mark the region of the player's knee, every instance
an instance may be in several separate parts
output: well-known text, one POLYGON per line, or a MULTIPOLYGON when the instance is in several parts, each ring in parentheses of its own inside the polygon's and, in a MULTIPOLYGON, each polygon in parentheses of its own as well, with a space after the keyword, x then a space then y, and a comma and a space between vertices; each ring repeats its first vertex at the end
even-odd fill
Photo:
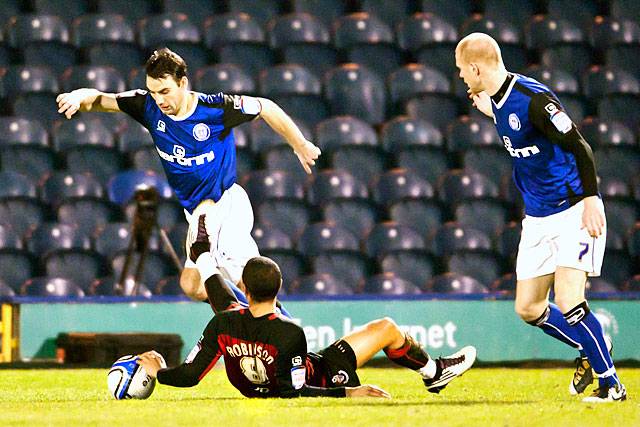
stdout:
POLYGON ((381 332, 390 332, 398 329, 398 327, 394 320, 388 317, 383 318, 372 321, 369 325, 369 328, 381 332))
POLYGON ((523 303, 516 301, 514 308, 516 313, 522 320, 526 322, 530 322, 539 318, 542 313, 546 307, 544 305, 536 304, 531 304, 523 303))

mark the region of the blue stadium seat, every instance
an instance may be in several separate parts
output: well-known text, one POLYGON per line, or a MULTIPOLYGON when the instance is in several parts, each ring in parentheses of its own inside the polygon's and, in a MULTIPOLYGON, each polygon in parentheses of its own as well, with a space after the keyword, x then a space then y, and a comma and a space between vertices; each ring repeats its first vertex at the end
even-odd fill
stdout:
POLYGON ((629 201, 614 199, 605 199, 605 208, 607 219, 607 227, 620 233, 626 235, 636 222, 638 217, 638 210, 636 205, 633 201, 629 201))
POLYGON ((406 169, 392 169, 379 176, 375 182, 373 189, 373 196, 376 203, 387 206, 403 200, 418 199, 431 199, 435 197, 435 193, 434 189, 430 183, 406 169))
MULTIPOLYGON (((186 261, 186 253, 185 242, 187 234, 188 227, 188 223, 186 221, 182 221, 175 224, 173 228, 168 232, 168 237, 171 244, 178 256, 182 261, 186 261)), ((160 249, 166 253, 166 248, 158 242, 158 249, 160 249)), ((154 242, 150 241, 150 245, 154 242)), ((154 236, 152 233, 152 240, 154 236)))
POLYGON ((43 263, 47 276, 69 279, 71 280, 84 290, 88 290, 89 286, 96 277, 100 277, 106 273, 106 267, 105 262, 102 256, 92 251, 80 250, 59 250, 51 253, 44 258, 43 263))
POLYGON ((502 202, 493 200, 471 200, 467 201, 463 201, 456 205, 454 215, 455 221, 465 226, 477 229, 491 235, 495 234, 497 230, 501 228, 506 224, 509 215, 508 211, 502 202))
POLYGON ((448 126, 447 133, 447 147, 449 152, 464 152, 470 148, 475 147, 495 147, 502 148, 503 144, 495 129, 495 126, 491 120, 487 120, 465 115, 459 117, 448 126))
POLYGON ((454 222, 447 222, 440 227, 429 239, 429 244, 431 252, 438 256, 447 256, 459 251, 467 250, 471 251, 475 250, 480 251, 491 251, 492 247, 491 238, 481 231, 470 228, 454 222))
POLYGON ((635 95, 612 95, 599 100, 597 108, 598 116, 601 120, 608 121, 620 121, 634 130, 640 121, 640 97, 635 95))
POLYGON ((632 148, 628 148, 624 147, 613 147, 606 149, 602 149, 598 150, 597 157, 598 173, 603 176, 620 178, 622 180, 627 180, 636 174, 640 167, 640 153, 636 150, 632 148))
MULTIPOLYGON (((458 34, 455 26, 444 20, 445 16, 437 14, 423 13, 416 13, 404 19, 397 27, 397 36, 398 44, 403 50, 410 51, 415 53, 423 49, 427 49, 438 46, 443 47, 445 46, 452 47, 458 42, 458 34)), ((437 64, 433 63, 435 67, 440 68, 437 64)))
MULTIPOLYGON (((133 279, 125 280, 122 290, 117 285, 117 280, 119 280, 119 276, 115 277, 111 275, 105 277, 99 278, 93 281, 90 286, 87 293, 88 295, 97 296, 132 296, 134 284, 133 279)), ((148 286, 144 283, 139 283, 136 295, 148 298, 152 298, 152 293, 148 286)))
POLYGON ((580 131, 593 149, 598 150, 604 148, 620 146, 625 147, 632 147, 636 146, 636 138, 632 130, 622 123, 614 121, 605 121, 593 117, 589 117, 580 124, 580 131))
POLYGON ((98 12, 101 13, 117 14, 126 16, 133 21, 136 21, 156 12, 155 5, 156 5, 154 0, 136 0, 134 3, 129 0, 96 0, 96 7, 98 12))
POLYGON ((364 121, 355 116, 342 116, 332 117, 323 121, 316 126, 315 132, 317 145, 324 151, 330 151, 345 145, 363 145, 374 146, 378 145, 378 138, 376 133, 372 126, 364 121))
POLYGON ((413 98, 406 103, 405 108, 408 115, 414 118, 426 120, 430 122, 442 130, 446 129, 446 126, 458 116, 460 111, 457 103, 455 100, 436 95, 428 95, 418 98, 413 98))
MULTIPOLYGON (((282 137, 272 129, 270 127, 264 120, 256 120, 238 127, 241 129, 246 129, 250 140, 251 140, 251 148, 253 152, 261 154, 277 147, 287 147, 291 151, 290 147, 282 137)), ((311 132, 302 121, 296 120, 297 124, 304 136, 308 139, 312 138, 311 132)))
POLYGON ((258 205, 255 201, 253 206, 257 206, 257 212, 256 217, 260 223, 273 227, 279 228, 294 240, 303 231, 307 224, 311 222, 311 213, 303 202, 290 200, 279 199, 264 202, 258 205))
POLYGON ((326 45, 330 43, 331 37, 329 30, 319 18, 313 14, 297 12, 279 16, 272 20, 269 24, 267 30, 269 37, 269 43, 272 48, 277 49, 285 49, 288 45, 307 44, 322 44, 326 45))
POLYGON ((250 75, 245 72, 242 68, 234 64, 217 64, 198 69, 195 74, 194 83, 194 89, 200 92, 210 94, 219 92, 223 92, 229 94, 254 94, 257 92, 255 83, 250 75))
POLYGON ((533 14, 538 11, 534 0, 519 0, 516 8, 511 0, 484 0, 484 14, 489 17, 496 19, 500 19, 508 21, 515 25, 516 27, 523 28, 533 14))
POLYGON ((624 70, 611 67, 605 67, 593 66, 583 77, 583 93, 589 98, 596 100, 609 95, 627 94, 630 95, 640 96, 640 81, 630 73, 624 70))
POLYGON ((338 65, 339 61, 339 54, 331 45, 325 44, 292 44, 287 46, 280 52, 283 63, 298 64, 303 64, 308 68, 313 70, 318 77, 322 77, 330 70, 338 65))
POLYGON ((250 15, 264 28, 269 21, 278 15, 282 6, 279 1, 275 0, 227 0, 228 9, 232 12, 242 12, 250 15))
POLYGON ((76 66, 66 70, 61 79, 63 90, 68 92, 81 87, 91 87, 103 92, 112 93, 118 93, 126 90, 126 85, 124 79, 117 69, 109 66, 89 65, 76 66))
POLYGON ((559 19, 563 19, 571 22, 575 25, 581 28, 587 28, 593 21, 598 12, 598 0, 548 0, 547 9, 549 16, 559 19))
POLYGON ((157 283, 155 288, 152 294, 158 295, 185 296, 184 292, 180 286, 179 280, 179 276, 175 275, 176 276, 170 276, 162 279, 157 283))
POLYGON ((376 147, 362 146, 343 146, 330 153, 330 162, 332 167, 338 170, 346 171, 361 181, 370 185, 377 175, 382 174, 387 167, 388 156, 380 149, 376 147))
POLYGON ((420 294, 421 292, 420 288, 415 284, 403 278, 395 276, 393 273, 384 273, 369 277, 364 284, 363 292, 368 294, 383 295, 405 295, 420 294))
POLYGON ((342 65, 334 68, 325 75, 324 83, 325 91, 325 98, 331 109, 332 115, 352 115, 371 124, 379 124, 383 122, 385 117, 386 93, 383 81, 377 75, 360 65, 351 63, 342 65))
MULTIPOLYGON (((132 45, 120 43, 109 43, 104 42, 91 46, 86 53, 87 61, 90 66, 110 67, 118 71, 120 75, 126 77, 133 70, 137 69, 140 65, 144 63, 146 59, 143 53, 136 45, 132 45)), ((136 84, 135 88, 145 88, 144 80, 141 84, 136 84)))
MULTIPOLYGON (((467 19, 461 29, 460 37, 476 32, 481 32, 489 35, 494 38, 502 48, 508 45, 522 45, 523 43, 520 28, 511 21, 494 17, 490 17, 480 14, 474 14, 467 19)), ((511 63, 504 56, 504 52, 501 52, 506 64, 511 63)))
POLYGON ((473 172, 467 172, 463 170, 450 170, 442 179, 438 185, 438 194, 441 201, 448 204, 456 204, 462 201, 476 199, 494 199, 498 197, 498 186, 483 175, 473 172))
POLYGON ((218 53, 218 62, 236 64, 248 72, 253 78, 257 80, 260 72, 264 69, 273 66, 276 61, 274 52, 264 45, 235 43, 230 45, 225 45, 221 47, 218 53))
POLYGON ((102 186, 92 174, 71 174, 64 171, 53 171, 40 186, 41 201, 51 205, 58 205, 67 199, 75 198, 90 197, 99 199, 104 197, 105 193, 102 186))
POLYGON ((518 250, 522 228, 520 222, 511 221, 497 232, 494 238, 494 245, 497 251, 505 260, 510 259, 511 262, 515 262, 515 258, 518 250))
POLYGON ((516 186, 511 176, 503 176, 502 181, 500 185, 500 199, 506 202, 513 208, 515 208, 515 211, 524 214, 524 203, 521 192, 516 186))
POLYGON ((218 14, 224 11, 225 2, 212 2, 209 0, 162 0, 162 11, 166 13, 179 13, 188 15, 190 20, 200 28, 205 20, 209 15, 218 14))
POLYGON ((435 150, 430 147, 424 147, 414 146, 402 149, 396 153, 396 162, 398 167, 406 169, 421 177, 433 185, 437 182, 439 178, 447 172, 448 166, 448 162, 446 154, 441 150, 435 150), (429 168, 424 166, 429 164, 429 168))
POLYGON ((306 274, 306 266, 301 256, 295 252, 274 250, 261 251, 261 254, 270 258, 277 263, 280 268, 282 276, 284 292, 291 293, 292 285, 298 278, 306 274))
POLYGON ((602 52, 611 47, 622 45, 640 44, 640 26, 637 21, 626 19, 620 19, 598 16, 590 26, 590 42, 592 47, 602 52))
MULTIPOLYGON (((260 155, 261 163, 263 167, 270 171, 286 171, 297 180, 304 183, 309 177, 302 167, 298 158, 289 145, 283 145, 281 144, 273 147, 264 149, 260 155)), ((240 180, 243 181, 247 175, 251 174, 256 167, 246 170, 245 176, 240 180)), ((237 157, 236 161, 239 175, 241 171, 239 162, 243 159, 237 157)), ((243 150, 252 156, 254 155, 248 150, 243 150)))
POLYGON ((16 295, 16 293, 13 288, 12 289, 9 285, 2 281, 0 281, 0 297, 12 297, 16 295))
POLYGON ((8 249, 12 249, 19 250, 23 249, 23 244, 22 237, 16 232, 15 228, 10 225, 6 224, 0 224, 0 250, 8 249))
POLYGON ((116 174, 124 167, 124 161, 122 155, 114 148, 108 148, 103 146, 87 145, 70 148, 64 151, 64 157, 68 173, 92 173, 100 183, 104 185, 116 174))
POLYGON ((48 135, 47 131, 39 121, 22 117, 0 117, 0 145, 19 144, 33 145, 47 147, 48 145, 48 135))
POLYGON ((588 109, 587 103, 583 102, 582 97, 575 97, 567 95, 561 95, 559 99, 567 113, 575 123, 579 123, 586 117, 588 109))
MULTIPOLYGON (((157 223, 159 227, 165 230, 171 230, 175 225, 183 222, 185 217, 184 213, 184 209, 176 199, 163 199, 158 202, 157 219, 157 223)), ((127 210, 128 217, 131 223, 132 219, 127 210)))
POLYGON ((51 68, 41 65, 26 65, 22 66, 12 66, 7 69, 5 75, 0 78, 2 84, 0 89, 2 98, 12 98, 22 93, 52 93, 56 94, 60 91, 58 80, 51 68))
POLYGON ((12 109, 13 115, 32 120, 37 120, 47 128, 51 128, 55 121, 64 117, 57 112, 56 103, 56 95, 50 93, 40 92, 38 93, 23 93, 14 98, 12 109))
POLYGON ((100 199, 86 198, 81 198, 77 199, 73 199, 62 202, 57 209, 57 215, 58 221, 62 224, 67 224, 76 227, 80 233, 88 235, 92 234, 100 227, 111 221, 117 221, 120 217, 118 209, 111 203, 100 199))
POLYGON ((394 46, 394 35, 392 29, 375 15, 364 12, 358 12, 340 17, 334 24, 334 45, 345 54, 349 62, 357 63, 377 73, 380 77, 384 78, 394 69, 398 67, 404 62, 401 53, 394 46))
POLYGON ((633 196, 628 180, 624 180, 614 176, 601 176, 599 180, 599 189, 600 193, 605 200, 613 199, 626 200, 633 200, 633 196))
POLYGON ((350 286, 354 286, 345 281, 328 274, 314 274, 301 277, 292 284, 290 293, 296 294, 322 296, 345 295, 349 295, 354 294, 354 289, 350 286))
POLYGON ((632 258, 624 251, 610 251, 605 251, 601 274, 601 278, 613 284, 619 288, 635 273, 637 268, 634 264, 632 258))
POLYGON ((516 288, 516 277, 514 273, 509 273, 504 275, 500 278, 493 282, 490 286, 490 290, 495 292, 499 292, 505 294, 515 294, 516 288))
POLYGON ((429 200, 403 200, 389 206, 388 210, 390 219, 400 224, 408 226, 414 229, 422 235, 427 235, 439 228, 443 221, 444 215, 443 210, 436 201, 429 200))
MULTIPOLYGON (((126 251, 131 238, 131 225, 126 222, 110 222, 101 227, 96 231, 94 239, 94 247, 97 252, 105 257, 110 258, 112 257, 121 251, 126 251)), ((156 239, 151 238, 149 248, 152 250, 158 250, 158 241, 156 235, 156 239)), ((184 235, 181 242, 184 244, 184 235)))
POLYGON ((291 0, 291 8, 294 12, 301 13, 306 13, 315 16, 323 22, 327 27, 331 27, 334 21, 341 16, 347 13, 347 3, 342 0, 291 0))
POLYGON ((384 256, 379 263, 380 269, 385 273, 391 273, 400 278, 407 280, 412 283, 421 288, 426 288, 426 284, 431 280, 437 270, 435 260, 429 254, 406 251, 397 251, 384 256))
POLYGON ((243 187, 247 189, 248 194, 250 198, 255 204, 259 204, 264 201, 269 200, 304 200, 304 183, 298 180, 290 174, 284 171, 255 171, 249 175, 243 183, 243 187))
POLYGON ((390 100, 394 104, 399 105, 412 98, 421 96, 427 94, 448 96, 450 89, 450 83, 447 77, 441 72, 434 68, 419 64, 411 63, 398 68, 389 75, 388 81, 390 100))
POLYGON ((298 240, 297 245, 298 252, 305 256, 316 256, 326 252, 359 252, 359 243, 358 238, 347 229, 329 222, 321 222, 308 225, 298 240))
POLYGON ((133 122, 127 122, 123 129, 118 132, 117 145, 119 151, 126 153, 140 148, 153 146, 153 141, 148 130, 140 124, 132 121, 133 122))
MULTIPOLYGON (((149 252, 146 256, 142 274, 141 283, 148 284, 148 286, 152 286, 165 277, 177 274, 176 266, 173 263, 167 256, 159 252, 149 252)), ((120 253, 111 258, 111 267, 115 277, 119 278, 123 268, 124 262, 126 257, 126 253, 120 253)), ((135 273, 133 266, 137 266, 139 255, 136 251, 133 256, 131 267, 127 273, 127 277, 133 277, 135 273)))
POLYGON ((58 121, 53 128, 52 133, 52 144, 55 149, 59 151, 63 151, 80 146, 98 146, 111 149, 116 148, 115 139, 111 131, 107 128, 98 120, 89 116, 82 116, 71 120, 58 121))
POLYGON ((14 145, 0 146, 0 169, 6 172, 14 172, 23 174, 36 181, 44 178, 53 170, 55 162, 55 158, 53 153, 50 149, 39 146, 12 144, 14 145))
POLYGON ((640 55, 640 46, 634 45, 628 45, 624 46, 617 46, 607 49, 605 56, 605 62, 608 66, 612 66, 623 69, 636 75, 640 74, 640 60, 638 60, 638 55, 640 55))
POLYGON ((488 288, 476 279, 472 277, 462 275, 451 272, 448 272, 433 278, 429 283, 428 288, 433 292, 447 294, 456 294, 460 295, 469 294, 483 294, 488 292, 488 288))
POLYGON ((35 12, 38 14, 47 15, 54 15, 63 16, 67 19, 76 18, 87 13, 88 9, 86 0, 34 0, 33 4, 35 12))
POLYGON ((426 248, 424 240, 416 231, 409 227, 392 222, 384 222, 375 225, 367 237, 365 243, 365 249, 367 254, 373 258, 383 256, 393 251, 408 250, 422 251, 426 248))
POLYGON ((347 284, 351 288, 356 289, 370 273, 372 271, 372 267, 366 256, 361 253, 349 252, 325 252, 309 258, 312 271, 317 274, 329 274, 347 284))
POLYGON ((580 27, 568 21, 548 16, 536 15, 529 23, 525 30, 525 38, 526 44, 529 49, 541 50, 550 47, 561 45, 580 45, 586 41, 585 35, 580 27))
POLYGON ((173 194, 171 189, 164 176, 148 171, 140 171, 131 170, 121 172, 111 178, 108 183, 107 190, 109 200, 122 206, 126 205, 130 201, 138 187, 143 186, 155 187, 161 198, 171 198, 173 194))
POLYGON ((420 0, 420 9, 424 12, 437 16, 445 18, 456 28, 462 25, 463 21, 474 12, 476 12, 474 3, 478 3, 470 0, 459 0, 455 1, 445 0, 420 0))
POLYGON ((385 0, 361 0, 360 5, 360 9, 363 11, 376 16, 388 25, 392 29, 406 16, 414 11, 413 2, 410 0, 400 0, 392 2, 389 2, 385 0))
POLYGON ((70 279, 55 277, 34 277, 25 282, 21 287, 21 295, 26 296, 41 297, 54 298, 58 297, 63 298, 81 298, 85 296, 84 291, 70 279))
POLYGON ((12 226, 20 236, 24 236, 26 232, 32 230, 41 224, 49 217, 49 213, 46 207, 34 199, 15 198, 9 199, 0 199, 0 224, 12 226))
POLYGON ((405 148, 416 147, 439 149, 444 146, 444 140, 441 132, 429 122, 407 116, 397 116, 383 124, 380 133, 380 138, 382 145, 387 152, 391 153, 395 153, 405 148))
POLYGON ((355 178, 350 174, 344 171, 330 169, 321 171, 314 175, 314 179, 307 193, 307 199, 310 204, 317 206, 324 206, 332 200, 341 199, 363 199, 365 200, 369 198, 369 193, 367 185, 355 178))
POLYGON ((74 20, 72 26, 73 30, 72 34, 74 44, 79 48, 88 48, 97 44, 110 44, 123 45, 136 43, 134 27, 129 20, 125 16, 116 14, 86 14, 74 20))
POLYGON ((128 163, 131 164, 132 168, 141 171, 152 172, 158 174, 163 174, 164 172, 161 161, 156 150, 155 146, 143 146, 131 151, 127 153, 128 163))
POLYGON ((16 197, 33 198, 37 198, 36 185, 36 181, 32 178, 26 175, 13 171, 0 171, 0 198, 11 198, 16 197))
POLYGON ((7 42, 13 49, 22 49, 22 57, 25 64, 50 66, 58 75, 67 67, 76 63, 77 57, 75 48, 69 44, 70 40, 69 29, 66 23, 59 16, 49 15, 27 14, 12 17, 7 24, 7 42))
POLYGON ((14 290, 18 290, 20 286, 29 278, 35 276, 38 272, 36 263, 32 255, 26 251, 10 249, 0 250, 0 280, 12 287, 14 290))
POLYGON ((502 271, 501 260, 493 254, 489 253, 482 253, 461 251, 463 252, 454 252, 447 260, 447 271, 475 278, 483 284, 491 284, 502 275, 502 271))
POLYGON ((381 216, 377 208, 369 200, 355 200, 353 199, 343 200, 338 199, 322 204, 323 216, 325 220, 347 228, 351 231, 361 240, 367 235, 380 218, 381 216))
POLYGON ((613 229, 608 229, 607 232, 606 246, 606 250, 621 251, 626 250, 626 244, 624 236, 625 235, 613 229))
POLYGON ((547 48, 541 53, 541 64, 547 68, 564 70, 575 75, 580 75, 590 66, 593 61, 592 57, 592 53, 588 47, 580 45, 560 45, 547 48))
POLYGON ((580 95, 581 91, 580 84, 576 76, 563 70, 543 67, 537 65, 527 68, 526 74, 549 87, 557 95, 567 94, 574 95, 580 95))
POLYGON ((72 225, 47 222, 40 224, 26 239, 28 251, 37 256, 45 256, 55 250, 68 249, 76 249, 87 250, 91 248, 91 243, 89 235, 83 233, 76 227, 72 225))
POLYGON ((255 224, 251 233, 260 251, 267 250, 276 250, 285 251, 295 249, 291 237, 277 228, 272 227, 260 224, 255 224))

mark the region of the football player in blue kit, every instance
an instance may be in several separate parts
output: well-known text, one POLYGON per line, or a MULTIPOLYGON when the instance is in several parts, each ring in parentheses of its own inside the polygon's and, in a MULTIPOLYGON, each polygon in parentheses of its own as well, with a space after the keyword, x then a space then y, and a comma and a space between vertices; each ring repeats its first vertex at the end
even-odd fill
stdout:
POLYGON ((599 276, 602 264, 606 238, 606 222, 603 204, 598 191, 595 163, 591 149, 565 111, 560 101, 550 89, 533 79, 506 71, 497 42, 485 33, 473 33, 462 39, 456 47, 455 58, 459 74, 469 89, 469 95, 477 109, 494 120, 497 131, 512 159, 514 180, 524 199, 525 211, 516 265, 517 285, 515 303, 515 311, 526 322, 579 351, 578 367, 569 388, 571 394, 581 394, 593 381, 593 370, 597 374, 599 385, 592 395, 584 398, 585 402, 606 402, 626 400, 626 390, 618 378, 601 325, 590 309, 585 298, 586 276, 599 276), (555 293, 555 305, 548 302, 551 285, 555 293))
POLYGON ((250 233, 253 226, 253 211, 246 192, 236 182, 236 153, 233 127, 260 117, 291 146, 306 172, 311 174, 311 168, 320 154, 319 148, 305 138, 300 130, 286 113, 271 100, 248 96, 219 94, 203 94, 188 90, 187 65, 181 57, 167 48, 154 51, 146 63, 146 88, 115 94, 101 92, 95 89, 83 88, 57 96, 58 111, 70 119, 77 111, 125 112, 149 130, 169 182, 185 212, 189 225, 186 242, 187 256, 198 234, 212 236, 208 243, 209 249, 194 262, 188 257, 180 277, 180 284, 185 293, 193 299, 207 301, 203 280, 210 275, 211 265, 217 265, 224 276, 234 283, 238 283, 244 266, 249 259, 259 255, 257 246, 250 233))

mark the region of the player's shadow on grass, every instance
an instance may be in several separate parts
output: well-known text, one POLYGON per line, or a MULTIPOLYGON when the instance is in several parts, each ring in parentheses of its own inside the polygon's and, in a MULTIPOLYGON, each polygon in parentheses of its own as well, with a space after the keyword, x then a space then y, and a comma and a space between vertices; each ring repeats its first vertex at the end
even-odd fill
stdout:
MULTIPOLYGON (((446 405, 494 405, 502 405, 506 406, 511 405, 516 405, 538 403, 533 400, 519 400, 511 401, 489 400, 417 400, 398 402, 400 401, 393 399, 366 400, 356 399, 343 400, 339 402, 339 406, 391 406, 395 407, 402 406, 446 405)), ((317 407, 322 405, 303 404, 299 404, 295 407, 317 407)))

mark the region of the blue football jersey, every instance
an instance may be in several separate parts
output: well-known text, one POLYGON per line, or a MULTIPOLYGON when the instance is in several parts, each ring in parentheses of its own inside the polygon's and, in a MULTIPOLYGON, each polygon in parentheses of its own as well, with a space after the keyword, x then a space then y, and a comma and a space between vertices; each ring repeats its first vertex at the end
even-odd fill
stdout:
POLYGON ((582 147, 582 142, 573 140, 578 139, 583 141, 562 105, 550 89, 533 79, 512 73, 499 92, 492 97, 492 107, 497 131, 507 151, 512 159, 514 181, 523 196, 526 215, 544 217, 567 209, 581 199, 595 192, 591 189, 585 192, 582 178, 588 175, 590 187, 595 186, 595 165, 591 174, 588 167, 583 167, 584 171, 579 171, 574 152, 574 147, 591 152, 589 147, 582 147), (571 135, 572 140, 568 141, 567 135, 571 135))
POLYGON ((154 142, 169 183, 182 206, 190 213, 204 200, 209 199, 217 202, 225 191, 236 182, 236 149, 232 128, 240 124, 253 119, 259 114, 259 103, 253 98, 221 94, 209 95, 197 93, 197 104, 194 111, 184 119, 176 119, 164 114, 151 96, 144 90, 135 90, 119 94, 117 100, 120 110, 128 114, 148 129, 154 142))

